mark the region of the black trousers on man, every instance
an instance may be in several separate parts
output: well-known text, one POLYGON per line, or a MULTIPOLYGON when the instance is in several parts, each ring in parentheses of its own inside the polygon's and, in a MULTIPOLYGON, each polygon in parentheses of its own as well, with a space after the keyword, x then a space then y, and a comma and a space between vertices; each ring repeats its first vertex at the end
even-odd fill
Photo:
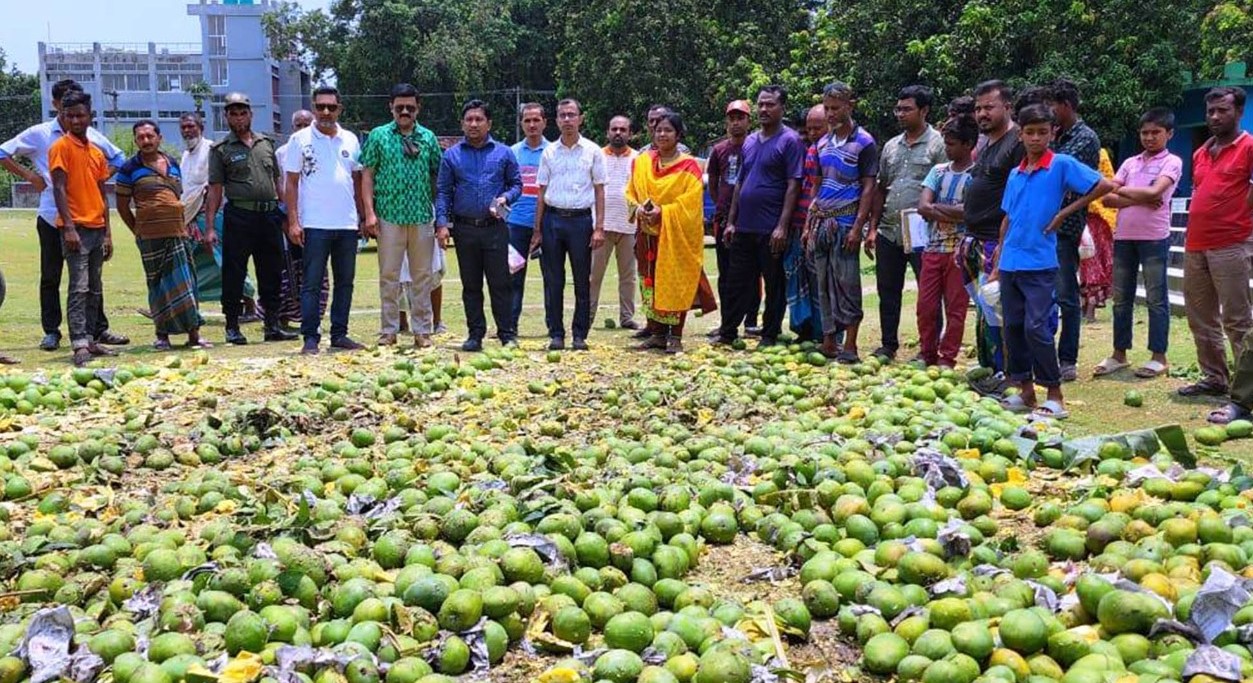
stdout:
POLYGON ((894 356, 899 349, 900 345, 898 334, 901 317, 902 298, 907 267, 912 270, 916 281, 920 278, 921 266, 921 254, 914 252, 906 253, 902 245, 885 239, 879 238, 875 248, 876 266, 875 271, 877 292, 879 297, 878 307, 881 324, 881 349, 894 356))
MULTIPOLYGON (((41 318, 41 323, 44 333, 61 336, 60 327, 63 317, 61 294, 62 275, 66 267, 62 246, 60 230, 43 219, 37 218, 37 231, 40 247, 40 276, 39 287, 41 318)), ((91 330, 93 337, 97 337, 109 329, 109 322, 101 304, 99 310, 89 314, 88 319, 97 322, 96 328, 91 330)))
POLYGON ((783 264, 783 254, 771 253, 769 234, 750 234, 741 232, 734 235, 728 247, 727 258, 727 290, 724 303, 724 314, 720 335, 724 339, 734 339, 740 326, 756 309, 759 299, 758 286, 764 279, 765 291, 765 309, 762 321, 762 340, 768 342, 776 340, 782 331, 782 322, 786 309, 786 274, 783 264))
POLYGON ((462 288, 462 298, 467 320, 468 338, 481 341, 486 335, 487 327, 483 306, 484 302, 483 284, 486 279, 493 319, 497 329, 497 336, 503 344, 516 339, 512 312, 513 296, 512 280, 508 265, 509 231, 502 221, 491 219, 474 221, 457 218, 453 224, 453 234, 462 288))
POLYGON ((284 264, 282 221, 278 211, 252 211, 233 206, 228 203, 225 208, 222 241, 222 297, 221 302, 227 329, 238 329, 242 307, 243 289, 249 257, 254 260, 259 297, 264 310, 266 330, 278 327, 280 311, 281 276, 284 264))
MULTIPOLYGON (((727 303, 730 299, 729 285, 730 279, 728 275, 730 271, 729 258, 730 249, 723 240, 722 231, 725 226, 725 219, 719 219, 720 223, 715 226, 715 252, 718 271, 718 279, 717 286, 719 303, 725 311, 727 303)), ((760 283, 758 287, 753 289, 754 298, 745 319, 746 327, 756 327, 758 322, 758 315, 761 304, 761 290, 760 283)))

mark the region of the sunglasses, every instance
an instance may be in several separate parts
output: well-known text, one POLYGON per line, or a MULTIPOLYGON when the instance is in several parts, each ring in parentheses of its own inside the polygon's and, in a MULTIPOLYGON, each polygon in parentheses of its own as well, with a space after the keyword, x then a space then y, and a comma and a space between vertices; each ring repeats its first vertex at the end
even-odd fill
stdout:
POLYGON ((340 104, 333 104, 322 103, 318 104, 314 104, 314 108, 318 111, 335 112, 340 108, 340 104))
POLYGON ((393 111, 398 114, 403 114, 407 113, 412 114, 417 112, 418 108, 413 105, 397 105, 392 108, 393 111))

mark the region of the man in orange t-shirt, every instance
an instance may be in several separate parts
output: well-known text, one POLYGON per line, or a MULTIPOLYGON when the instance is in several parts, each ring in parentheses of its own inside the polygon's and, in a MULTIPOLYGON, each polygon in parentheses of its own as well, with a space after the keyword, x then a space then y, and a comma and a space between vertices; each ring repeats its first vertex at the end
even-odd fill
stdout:
POLYGON ((61 108, 69 134, 58 139, 49 149, 49 165, 63 249, 69 272, 67 315, 75 366, 86 365, 93 356, 116 355, 114 351, 97 343, 90 332, 99 324, 95 319, 102 307, 102 263, 112 257, 112 244, 105 182, 111 174, 107 161, 99 149, 88 141, 87 132, 91 118, 91 97, 83 92, 69 92, 62 99, 61 108))

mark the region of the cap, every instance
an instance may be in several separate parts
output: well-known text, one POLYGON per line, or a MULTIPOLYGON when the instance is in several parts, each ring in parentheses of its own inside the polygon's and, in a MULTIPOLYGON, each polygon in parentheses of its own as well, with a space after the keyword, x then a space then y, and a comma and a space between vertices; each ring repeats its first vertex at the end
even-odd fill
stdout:
POLYGON ((740 112, 747 115, 751 114, 751 108, 747 100, 732 100, 726 107, 725 113, 740 112))
POLYGON ((242 105, 249 108, 251 107, 249 98, 246 94, 239 92, 231 92, 224 97, 224 108, 228 108, 235 105, 242 105))

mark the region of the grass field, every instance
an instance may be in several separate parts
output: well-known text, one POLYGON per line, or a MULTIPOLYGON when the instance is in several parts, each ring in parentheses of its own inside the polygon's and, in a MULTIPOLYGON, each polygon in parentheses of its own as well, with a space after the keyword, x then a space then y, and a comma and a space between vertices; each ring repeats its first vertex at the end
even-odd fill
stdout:
MULTIPOLYGON (((1141 380, 1126 372, 1101 380, 1090 379, 1090 370, 1110 349, 1112 330, 1108 308, 1099 312, 1099 322, 1084 327, 1079 381, 1066 387, 1072 415, 1068 426, 1071 432, 1084 434, 1105 433, 1178 422, 1189 428, 1201 426, 1207 413, 1219 402, 1178 398, 1173 391, 1185 381, 1173 378, 1141 380), (1123 406, 1123 392, 1133 388, 1144 393, 1144 408, 1134 409, 1123 406)), ((56 353, 39 352, 38 251, 33 210, 0 210, 0 266, 7 280, 7 297, 0 311, 0 349, 21 359, 25 370, 42 367, 57 371, 68 366, 69 351, 64 347, 56 353)), ((146 291, 138 252, 120 221, 115 219, 117 254, 105 268, 105 303, 114 330, 132 337, 132 345, 124 348, 120 363, 151 355, 152 326, 136 309, 146 307, 146 291)), ((378 327, 377 261, 373 252, 365 252, 358 259, 351 334, 362 343, 373 343, 378 327)), ((217 302, 209 302, 202 308, 209 322, 207 338, 219 345, 210 354, 220 358, 297 355, 299 342, 228 347, 222 344, 223 322, 217 302)), ((444 288, 443 318, 450 331, 437 339, 439 349, 454 350, 465 335, 465 321, 455 257, 450 250, 444 288)), ((545 344, 541 277, 534 261, 528 271, 526 304, 520 329, 523 349, 538 350, 545 344)), ((611 264, 589 343, 624 348, 630 343, 626 331, 602 329, 605 318, 617 319, 616 275, 611 264)), ((1176 368, 1191 365, 1196 358, 1186 324, 1180 317, 1172 320, 1170 360, 1176 368)), ((865 304, 868 316, 860 338, 864 353, 876 347, 879 335, 877 305, 872 278, 867 281, 865 304)), ((917 347, 913 292, 907 292, 901 332, 903 358, 912 357, 917 347)), ((708 317, 689 320, 687 344, 706 344, 704 333, 718 323, 717 312, 708 317)), ((1253 441, 1226 443, 1222 452, 1246 459, 1253 455, 1253 441)), ((1143 310, 1138 310, 1135 343, 1142 344, 1146 336, 1143 310)), ((261 335, 260 325, 245 326, 245 333, 258 342, 261 335)), ((1147 359, 1147 352, 1140 348, 1131 352, 1133 365, 1147 359)), ((706 252, 706 272, 716 273, 712 248, 706 252)), ((573 292, 567 283, 567 324, 573 308, 573 292)), ((967 324, 973 327, 973 314, 967 324)))

